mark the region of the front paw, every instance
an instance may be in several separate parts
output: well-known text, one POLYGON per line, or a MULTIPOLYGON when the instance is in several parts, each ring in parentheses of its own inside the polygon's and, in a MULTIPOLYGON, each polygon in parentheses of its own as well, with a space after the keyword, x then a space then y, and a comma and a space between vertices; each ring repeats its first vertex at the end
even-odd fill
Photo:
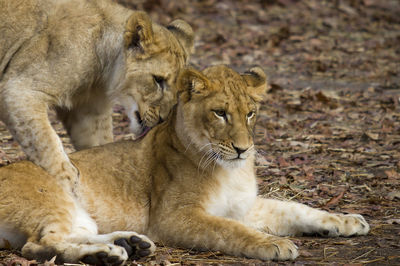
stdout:
POLYGON ((78 260, 86 264, 95 265, 121 265, 125 263, 128 258, 127 252, 122 248, 118 246, 109 244, 98 244, 94 245, 83 245, 81 252, 86 254, 82 256, 82 258, 78 260))
POLYGON ((153 242, 146 237, 141 235, 140 235, 135 234, 130 236, 126 236, 119 238, 114 241, 114 244, 123 247, 127 252, 129 257, 131 257, 137 259, 139 258, 148 256, 154 253, 155 249, 155 246, 153 242))
POLYGON ((280 238, 272 243, 275 249, 275 254, 274 258, 271 259, 275 260, 294 260, 298 255, 297 247, 291 240, 284 238, 280 238))
POLYGON ((323 236, 333 237, 342 236, 348 237, 358 235, 365 235, 369 232, 370 228, 369 224, 366 221, 362 215, 356 214, 333 214, 321 220, 322 227, 318 233, 323 236))
POLYGON ((370 228, 369 224, 366 221, 362 215, 356 214, 349 214, 345 215, 340 215, 342 225, 338 233, 342 236, 365 235, 369 232, 370 228))
POLYGON ((297 246, 290 240, 286 238, 276 237, 269 237, 261 243, 255 249, 257 254, 254 254, 255 256, 250 255, 249 257, 253 257, 258 259, 267 260, 294 260, 298 255, 297 246))

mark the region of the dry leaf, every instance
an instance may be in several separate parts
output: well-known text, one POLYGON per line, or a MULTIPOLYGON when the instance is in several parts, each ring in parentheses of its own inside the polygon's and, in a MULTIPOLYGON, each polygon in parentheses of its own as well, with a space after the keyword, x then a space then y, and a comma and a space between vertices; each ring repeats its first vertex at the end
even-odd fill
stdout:
POLYGON ((366 132, 365 133, 369 138, 373 140, 377 140, 379 139, 379 135, 378 133, 366 132))
POLYGON ((346 190, 342 190, 338 195, 330 199, 325 205, 325 206, 329 206, 338 204, 339 200, 343 198, 344 195, 346 190))

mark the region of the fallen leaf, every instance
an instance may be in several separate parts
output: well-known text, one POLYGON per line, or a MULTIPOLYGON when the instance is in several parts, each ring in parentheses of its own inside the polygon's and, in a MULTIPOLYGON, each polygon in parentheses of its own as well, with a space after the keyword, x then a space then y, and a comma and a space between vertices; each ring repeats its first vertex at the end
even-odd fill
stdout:
POLYGON ((272 164, 272 163, 266 160, 264 156, 257 154, 256 157, 256 164, 262 166, 268 166, 272 164))
POLYGON ((300 250, 300 252, 299 252, 301 257, 313 257, 314 255, 310 252, 306 250, 300 250))
POLYGON ((299 146, 307 149, 309 146, 309 144, 297 141, 290 141, 290 145, 293 146, 299 146))
POLYGON ((365 133, 369 138, 373 140, 377 140, 379 139, 379 135, 378 133, 366 132, 365 133))
POLYGON ((325 206, 336 205, 339 201, 339 200, 343 198, 344 195, 346 190, 342 190, 338 195, 330 199, 325 205, 325 206))
POLYGON ((271 83, 270 86, 270 88, 268 92, 271 93, 278 92, 276 91, 281 91, 283 89, 280 85, 273 83, 271 83))
POLYGON ((282 167, 287 167, 291 165, 282 157, 279 157, 278 160, 279 166, 282 167))
POLYGON ((394 169, 389 169, 391 170, 386 170, 385 173, 389 179, 396 179, 400 178, 400 173, 399 173, 394 169))
POLYGON ((57 256, 55 256, 51 259, 49 260, 51 261, 48 261, 46 260, 43 265, 44 266, 55 266, 56 265, 55 262, 57 256))

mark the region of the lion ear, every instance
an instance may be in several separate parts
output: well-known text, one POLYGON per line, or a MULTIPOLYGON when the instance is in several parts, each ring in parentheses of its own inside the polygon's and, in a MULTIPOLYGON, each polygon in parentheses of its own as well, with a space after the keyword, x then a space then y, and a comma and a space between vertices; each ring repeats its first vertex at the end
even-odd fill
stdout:
POLYGON ((180 96, 185 102, 190 100, 191 98, 202 95, 206 95, 210 89, 210 85, 208 80, 202 73, 198 71, 193 68, 186 68, 181 71, 179 75, 177 84, 178 92, 180 96))
POLYGON ((183 47, 185 51, 187 58, 190 54, 194 53, 194 33, 192 27, 186 22, 182 20, 179 19, 172 21, 167 27, 167 29, 176 37, 183 47))
POLYGON ((154 35, 153 34, 152 22, 149 16, 145 12, 141 11, 135 11, 128 19, 125 27, 124 38, 124 42, 125 48, 131 48, 138 49, 143 52, 147 46, 153 42, 154 35))
POLYGON ((249 92, 252 97, 253 97, 255 101, 261 101, 263 98, 267 90, 267 77, 265 73, 261 67, 257 66, 250 69, 243 74, 241 75, 244 79, 248 87, 249 92))

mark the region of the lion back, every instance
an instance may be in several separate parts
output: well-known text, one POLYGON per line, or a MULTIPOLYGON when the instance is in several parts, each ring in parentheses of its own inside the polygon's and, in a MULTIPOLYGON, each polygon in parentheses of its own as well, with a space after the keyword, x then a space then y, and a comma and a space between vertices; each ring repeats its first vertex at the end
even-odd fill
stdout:
POLYGON ((1 80, 12 58, 22 46, 46 25, 46 14, 42 11, 46 9, 46 4, 44 1, 30 0, 22 1, 18 0, 14 1, 4 0, 0 0, 0 79, 1 80))

